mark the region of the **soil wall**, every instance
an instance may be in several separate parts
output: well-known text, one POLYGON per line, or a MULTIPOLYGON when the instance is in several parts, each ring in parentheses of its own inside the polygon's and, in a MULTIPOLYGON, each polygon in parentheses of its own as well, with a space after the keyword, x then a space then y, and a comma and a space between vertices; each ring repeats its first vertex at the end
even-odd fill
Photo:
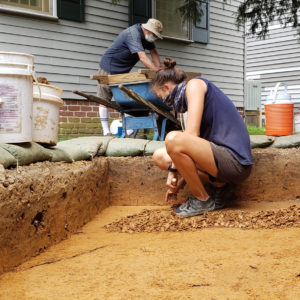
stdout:
POLYGON ((108 165, 106 159, 96 159, 91 162, 76 162, 72 164, 56 163, 40 163, 11 170, 6 170, 1 173, 0 188, 0 273, 4 272, 34 256, 49 246, 62 240, 92 219, 96 214, 109 205, 109 187, 107 183, 108 165))
MULTIPOLYGON (((10 170, 0 170, 0 273, 9 270, 42 251, 51 245, 59 242, 78 230, 81 226, 88 222, 104 208, 110 205, 165 205, 164 201, 166 173, 158 169, 153 163, 151 157, 99 157, 91 161, 76 162, 72 164, 43 162, 10 170)), ((266 149, 253 151, 255 164, 251 176, 242 184, 235 189, 235 201, 253 201, 253 205, 258 201, 275 201, 300 199, 300 149, 266 149)), ((179 200, 183 200, 190 192, 186 189, 179 194, 179 200)))
MULTIPOLYGON (((295 148, 289 149, 254 149, 253 154, 254 164, 251 174, 247 180, 235 188, 235 197, 232 201, 272 201, 293 200, 300 199, 300 149, 295 148)), ((138 157, 134 158, 109 158, 109 166, 110 196, 111 205, 160 205, 165 204, 163 200, 166 190, 165 184, 166 180, 166 173, 155 167, 150 157, 138 157)), ((178 200, 182 202, 190 193, 187 188, 179 194, 178 200)))

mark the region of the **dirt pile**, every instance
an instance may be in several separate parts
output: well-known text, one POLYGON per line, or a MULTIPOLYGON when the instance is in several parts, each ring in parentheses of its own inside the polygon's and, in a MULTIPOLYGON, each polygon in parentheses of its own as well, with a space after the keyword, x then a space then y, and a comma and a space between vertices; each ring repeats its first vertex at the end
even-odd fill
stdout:
POLYGON ((140 213, 125 217, 115 222, 105 225, 106 230, 110 232, 136 233, 143 232, 164 232, 193 231, 204 228, 215 227, 235 228, 254 229, 262 229, 296 227, 300 227, 300 207, 294 205, 285 209, 261 211, 256 212, 240 211, 215 211, 207 213, 205 215, 188 218, 182 218, 174 215, 170 209, 144 210, 140 213))

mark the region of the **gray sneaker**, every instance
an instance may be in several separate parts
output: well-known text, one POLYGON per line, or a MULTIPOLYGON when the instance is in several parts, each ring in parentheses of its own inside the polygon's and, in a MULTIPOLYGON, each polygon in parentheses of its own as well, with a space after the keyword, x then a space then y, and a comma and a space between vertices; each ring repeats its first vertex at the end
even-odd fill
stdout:
POLYGON ((210 197, 205 201, 198 200, 198 199, 192 196, 190 196, 186 201, 186 202, 175 209, 174 210, 175 213, 179 216, 185 217, 189 217, 203 214, 208 211, 214 210, 215 208, 215 201, 210 197))
POLYGON ((215 186, 212 196, 215 201, 215 209, 218 210, 224 208, 225 205, 228 200, 232 197, 233 191, 233 186, 230 184, 225 184, 224 186, 216 188, 215 186))

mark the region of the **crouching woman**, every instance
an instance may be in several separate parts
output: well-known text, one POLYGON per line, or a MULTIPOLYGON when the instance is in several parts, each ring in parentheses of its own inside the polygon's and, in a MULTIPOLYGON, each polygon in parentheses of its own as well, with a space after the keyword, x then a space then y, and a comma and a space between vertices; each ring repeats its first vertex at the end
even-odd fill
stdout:
POLYGON ((175 68, 176 62, 167 57, 164 61, 164 69, 157 72, 153 82, 153 88, 156 94, 163 99, 165 103, 176 111, 182 113, 187 112, 187 119, 184 132, 178 131, 173 131, 167 134, 165 141, 166 147, 156 150, 153 156, 154 163, 162 169, 168 171, 166 201, 170 201, 186 183, 193 194, 184 203, 173 211, 178 215, 186 217, 203 214, 204 212, 223 208, 230 192, 231 186, 240 183, 249 176, 253 165, 251 151, 249 135, 246 127, 236 108, 228 97, 217 87, 211 82, 201 77, 195 78, 187 82, 185 73, 180 68, 175 68), (202 182, 209 182, 213 187, 213 192, 209 196, 202 182))

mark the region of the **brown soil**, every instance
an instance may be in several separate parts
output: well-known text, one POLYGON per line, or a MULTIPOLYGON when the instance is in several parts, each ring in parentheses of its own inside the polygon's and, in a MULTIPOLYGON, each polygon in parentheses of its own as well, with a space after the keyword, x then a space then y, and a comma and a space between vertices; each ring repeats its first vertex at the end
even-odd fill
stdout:
MULTIPOLYGON (((14 169, 0 169, 0 274, 7 271, 43 251, 50 246, 64 239, 88 222, 105 207, 112 205, 164 205, 166 172, 162 171, 153 164, 151 157, 98 157, 90 161, 83 161, 70 164, 43 162, 21 167, 14 169)), ((300 156, 300 150, 295 149, 254 149, 253 154, 255 163, 250 177, 235 189, 233 198, 229 203, 231 208, 235 205, 239 205, 242 201, 251 203, 251 206, 256 207, 262 202, 276 202, 284 200, 291 205, 300 198, 300 170, 299 166, 300 156)), ((178 201, 184 201, 190 192, 187 188, 178 194, 178 201)))
MULTIPOLYGON (((0 299, 136 299, 269 299, 300 299, 300 263, 299 259, 300 243, 300 229, 295 227, 264 229, 218 228, 206 228, 194 231, 127 234, 129 233, 107 232, 104 226, 119 220, 127 220, 129 215, 136 215, 131 220, 137 220, 138 216, 147 215, 170 220, 170 215, 164 216, 167 208, 150 207, 114 207, 105 208, 97 217, 69 239, 64 241, 19 267, 13 272, 4 274, 0 279, 0 299)), ((299 213, 299 205, 288 208, 288 203, 268 203, 258 204, 255 211, 249 202, 240 207, 215 213, 218 215, 252 217, 267 209, 274 217, 276 214, 294 216, 299 213)))
POLYGON ((109 187, 107 183, 108 166, 106 160, 96 159, 92 162, 76 162, 71 164, 43 162, 10 170, 5 170, 0 177, 0 273, 7 271, 43 251, 48 247, 64 239, 88 222, 104 208, 109 206, 109 187))

